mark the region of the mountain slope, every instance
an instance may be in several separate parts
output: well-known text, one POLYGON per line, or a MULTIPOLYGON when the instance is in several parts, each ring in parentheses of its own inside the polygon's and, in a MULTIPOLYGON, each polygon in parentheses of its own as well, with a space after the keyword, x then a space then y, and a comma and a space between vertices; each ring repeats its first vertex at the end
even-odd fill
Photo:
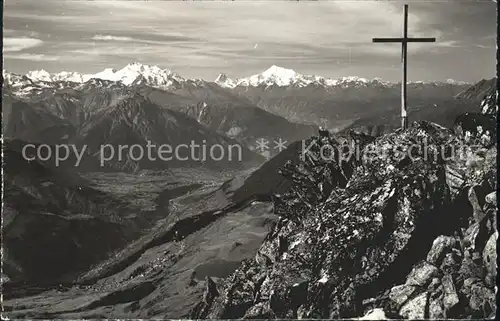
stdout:
POLYGON ((184 113, 210 128, 224 134, 229 137, 233 138, 251 148, 255 148, 258 140, 264 139, 270 142, 269 151, 273 155, 280 151, 273 149, 273 142, 281 139, 289 143, 309 137, 317 131, 316 126, 292 123, 283 118, 267 112, 256 107, 241 107, 213 105, 208 105, 205 103, 198 103, 197 105, 188 107, 183 110, 184 113))
MULTIPOLYGON (((492 262, 495 258, 490 242, 494 243, 497 236, 494 225, 494 200, 488 198, 494 194, 496 147, 488 149, 477 165, 481 170, 465 167, 466 160, 459 157, 431 160, 427 158, 428 152, 439 148, 464 145, 463 137, 455 136, 451 130, 426 122, 416 122, 406 131, 399 130, 379 138, 369 145, 371 150, 397 146, 402 150, 415 145, 423 147, 418 154, 402 160, 394 155, 386 154, 364 159, 347 177, 347 184, 341 181, 342 177, 315 170, 316 162, 313 156, 298 164, 287 166, 285 174, 293 182, 290 192, 276 199, 274 205, 280 219, 268 236, 253 259, 243 261, 237 270, 222 280, 206 278, 204 296, 192 310, 191 318, 201 319, 254 318, 258 319, 303 318, 355 318, 375 309, 382 309, 389 318, 432 318, 495 317, 494 281, 496 272, 492 262), (455 181, 459 176, 465 184, 457 188, 455 181)), ((326 168, 339 169, 342 165, 335 160, 327 161, 326 168)), ((319 145, 324 139, 319 137, 314 139, 319 145)))
POLYGON ((121 170, 133 170, 152 168, 188 167, 203 165, 219 169, 235 167, 255 166, 261 160, 258 156, 236 142, 217 134, 202 126, 193 119, 174 111, 162 108, 146 99, 137 93, 131 92, 116 99, 104 109, 97 111, 80 127, 75 142, 78 146, 87 145, 89 154, 96 154, 103 161, 109 157, 109 161, 104 165, 121 170), (138 145, 136 153, 132 151, 131 145, 138 145), (161 150, 167 151, 166 155, 160 155, 161 150), (124 152, 119 150, 120 146, 125 147, 124 152), (160 149, 161 145, 165 145, 165 149, 160 149), (147 148, 148 143, 153 147, 147 148), (111 157, 114 150, 115 155, 111 157))
POLYGON ((3 148, 4 171, 3 238, 4 262, 3 271, 13 283, 6 286, 11 286, 20 281, 42 285, 57 282, 65 282, 74 279, 76 273, 105 258, 113 251, 126 244, 132 235, 137 235, 140 218, 135 223, 123 218, 132 211, 126 208, 123 202, 117 200, 105 193, 96 190, 89 186, 89 182, 74 172, 55 167, 35 160, 31 161, 24 159, 21 152, 24 142, 5 140, 3 148))
POLYGON ((476 100, 481 100, 491 91, 496 89, 497 80, 495 77, 491 79, 484 79, 466 89, 458 94, 457 94, 455 98, 460 99, 476 100))
POLYGON ((4 92, 2 102, 2 115, 3 119, 2 126, 2 134, 7 138, 16 138, 31 142, 54 144, 63 142, 73 135, 76 129, 70 120, 58 116, 50 112, 39 103, 21 99, 4 92))

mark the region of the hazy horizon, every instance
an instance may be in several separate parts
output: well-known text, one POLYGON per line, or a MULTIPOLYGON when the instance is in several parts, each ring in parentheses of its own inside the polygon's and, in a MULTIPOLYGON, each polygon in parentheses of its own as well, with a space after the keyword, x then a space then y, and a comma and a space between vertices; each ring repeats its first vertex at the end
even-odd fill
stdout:
MULTIPOLYGON (((49 72, 72 71, 88 74, 97 73, 106 68, 120 69, 129 63, 138 62, 169 69, 185 78, 199 78, 212 81, 222 72, 233 80, 260 73, 274 65, 293 70, 301 74, 337 78, 352 76, 370 79, 377 78, 391 82, 399 82, 401 77, 401 44, 372 44, 373 37, 401 37, 403 1, 381 2, 377 1, 255 2, 235 2, 93 1, 37 1, 25 0, 4 3, 4 70, 25 75, 30 70, 45 70, 49 72)), ((408 51, 409 81, 444 81, 450 79, 472 83, 496 77, 496 4, 490 0, 481 1, 433 2, 409 1, 409 37, 437 37, 437 43, 410 43, 408 51)))

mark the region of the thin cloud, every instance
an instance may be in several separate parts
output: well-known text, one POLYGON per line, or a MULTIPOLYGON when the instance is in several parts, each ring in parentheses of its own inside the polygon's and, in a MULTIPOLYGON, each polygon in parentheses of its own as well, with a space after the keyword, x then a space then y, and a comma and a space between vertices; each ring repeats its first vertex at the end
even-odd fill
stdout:
POLYGON ((121 36, 105 35, 101 35, 97 34, 99 35, 95 35, 90 39, 94 40, 103 41, 133 41, 134 39, 130 37, 121 36))
POLYGON ((57 56, 52 56, 41 54, 37 54, 24 53, 15 55, 12 54, 4 55, 4 59, 5 58, 17 60, 41 61, 57 61, 61 59, 61 57, 57 56))
POLYGON ((43 42, 41 39, 31 38, 27 38, 29 37, 21 38, 7 37, 3 39, 3 46, 4 44, 3 52, 16 52, 35 47, 39 46, 43 44, 43 42))

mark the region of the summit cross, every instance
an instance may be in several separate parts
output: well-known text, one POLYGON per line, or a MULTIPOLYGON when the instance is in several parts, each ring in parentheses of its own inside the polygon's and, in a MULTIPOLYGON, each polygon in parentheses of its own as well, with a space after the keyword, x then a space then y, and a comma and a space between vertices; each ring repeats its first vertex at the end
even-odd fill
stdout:
POLYGON ((404 130, 408 127, 407 108, 407 44, 411 42, 436 42, 436 38, 408 38, 408 5, 405 3, 404 8, 403 38, 373 38, 374 43, 402 43, 402 71, 401 94, 401 126, 404 130))

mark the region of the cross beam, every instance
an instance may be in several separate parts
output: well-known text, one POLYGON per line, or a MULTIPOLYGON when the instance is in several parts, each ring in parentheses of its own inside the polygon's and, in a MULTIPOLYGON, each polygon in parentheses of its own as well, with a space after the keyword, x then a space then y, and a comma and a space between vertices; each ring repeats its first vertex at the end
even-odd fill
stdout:
POLYGON ((423 42, 428 43, 436 41, 436 38, 408 38, 408 6, 406 3, 404 6, 404 15, 403 34, 403 38, 373 38, 374 43, 402 43, 402 71, 401 94, 401 106, 402 128, 405 129, 408 127, 407 112, 407 43, 423 42))
POLYGON ((405 43, 414 42, 435 42, 436 38, 388 38, 373 38, 373 42, 376 43, 400 43, 407 42, 405 43))

